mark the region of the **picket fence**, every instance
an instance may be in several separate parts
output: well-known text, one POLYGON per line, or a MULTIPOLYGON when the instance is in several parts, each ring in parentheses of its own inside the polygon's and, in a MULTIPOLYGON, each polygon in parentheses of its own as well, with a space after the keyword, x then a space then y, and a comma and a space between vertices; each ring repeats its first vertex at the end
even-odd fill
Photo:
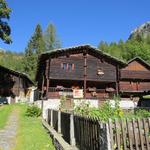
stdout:
POLYGON ((150 118, 144 118, 142 119, 126 119, 116 120, 112 122, 112 120, 109 120, 109 123, 108 123, 110 135, 111 147, 112 150, 114 149, 127 150, 150 150, 150 118))
POLYGON ((65 141, 74 146, 75 145, 81 150, 150 150, 150 118, 136 119, 118 119, 112 120, 110 119, 107 123, 103 123, 97 119, 75 115, 76 114, 63 112, 56 110, 48 109, 47 121, 50 126, 54 128, 57 132, 61 134, 65 141))

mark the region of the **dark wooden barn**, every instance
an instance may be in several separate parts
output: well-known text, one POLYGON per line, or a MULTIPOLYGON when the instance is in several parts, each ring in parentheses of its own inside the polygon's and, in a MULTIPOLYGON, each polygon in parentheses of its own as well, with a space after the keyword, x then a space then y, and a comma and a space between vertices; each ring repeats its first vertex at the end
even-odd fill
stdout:
POLYGON ((38 83, 38 88, 41 92, 43 97, 45 97, 48 99, 58 98, 63 94, 71 98, 73 97, 73 92, 77 90, 83 90, 83 97, 87 99, 98 99, 103 100, 111 97, 115 94, 119 94, 119 72, 120 68, 124 67, 126 64, 119 60, 95 48, 88 45, 79 46, 68 48, 52 50, 44 53, 39 57, 38 68, 36 76, 36 80, 38 83))
POLYGON ((14 99, 14 102, 16 97, 25 96, 29 87, 33 86, 33 82, 29 79, 27 75, 16 71, 14 71, 5 67, 1 66, 0 67, 0 96, 3 97, 12 97, 13 101, 14 99))
POLYGON ((128 62, 127 66, 120 70, 120 80, 119 87, 120 93, 123 97, 136 96, 144 95, 150 92, 150 65, 147 63, 142 59, 138 57, 136 57, 128 62))

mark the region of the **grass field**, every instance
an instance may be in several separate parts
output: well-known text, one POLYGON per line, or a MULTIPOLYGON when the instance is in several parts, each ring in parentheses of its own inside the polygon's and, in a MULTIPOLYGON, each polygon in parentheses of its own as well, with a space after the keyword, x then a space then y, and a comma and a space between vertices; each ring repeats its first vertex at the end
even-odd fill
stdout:
POLYGON ((14 150, 53 150, 55 149, 52 143, 51 139, 42 125, 41 120, 41 118, 34 118, 25 116, 25 112, 27 107, 26 105, 21 105, 12 105, 4 106, 0 107, 0 128, 3 128, 5 125, 7 121, 8 117, 11 112, 12 109, 16 109, 19 114, 19 125, 16 138, 16 145, 14 150))
POLYGON ((41 120, 41 118, 34 118, 25 116, 25 112, 27 107, 26 105, 18 105, 20 106, 16 106, 18 110, 19 108, 20 114, 20 119, 18 132, 17 137, 17 144, 15 150, 54 150, 54 147, 50 138, 46 131, 42 125, 41 120))
POLYGON ((4 128, 4 127, 6 124, 9 116, 12 110, 13 106, 7 105, 2 105, 4 106, 0 106, 0 129, 4 128))

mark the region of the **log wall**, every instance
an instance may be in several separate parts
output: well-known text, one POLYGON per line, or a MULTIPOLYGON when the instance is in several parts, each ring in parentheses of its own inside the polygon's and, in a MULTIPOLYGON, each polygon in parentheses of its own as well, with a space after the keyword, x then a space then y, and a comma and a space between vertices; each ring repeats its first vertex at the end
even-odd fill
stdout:
MULTIPOLYGON (((76 55, 71 55, 68 57, 64 57, 54 58, 51 60, 50 71, 50 78, 53 79, 64 79, 79 80, 83 80, 84 78, 84 61, 83 54, 74 54, 76 55), (62 68, 61 69, 61 64, 64 64, 62 63, 74 64, 74 70, 70 71, 67 70, 67 71, 62 68)), ((102 60, 99 59, 90 55, 87 55, 87 80, 94 81, 105 81, 116 82, 116 68, 112 64, 108 64, 106 61, 102 60), (104 75, 98 75, 98 69, 102 70, 104 73, 104 75)))

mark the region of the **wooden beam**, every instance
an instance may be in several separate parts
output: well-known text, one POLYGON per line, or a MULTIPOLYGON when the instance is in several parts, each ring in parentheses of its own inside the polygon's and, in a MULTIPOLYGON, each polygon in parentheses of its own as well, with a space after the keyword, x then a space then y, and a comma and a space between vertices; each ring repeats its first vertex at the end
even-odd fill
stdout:
POLYGON ((46 86, 46 97, 48 98, 49 89, 50 79, 49 81, 50 69, 50 60, 49 58, 46 62, 46 83, 47 81, 46 86))
POLYGON ((43 100, 43 98, 44 94, 43 96, 44 92, 44 86, 45 80, 44 75, 43 73, 42 82, 42 93, 41 97, 43 100))
POLYGON ((18 88, 18 97, 20 93, 20 76, 19 74, 18 79, 19 82, 18 85, 19 83, 18 88))
POLYGON ((87 54, 85 53, 83 53, 84 61, 84 97, 86 100, 86 94, 87 80, 87 54))
POLYGON ((116 69, 116 93, 118 97, 119 95, 119 84, 120 72, 119 66, 117 64, 116 69))

